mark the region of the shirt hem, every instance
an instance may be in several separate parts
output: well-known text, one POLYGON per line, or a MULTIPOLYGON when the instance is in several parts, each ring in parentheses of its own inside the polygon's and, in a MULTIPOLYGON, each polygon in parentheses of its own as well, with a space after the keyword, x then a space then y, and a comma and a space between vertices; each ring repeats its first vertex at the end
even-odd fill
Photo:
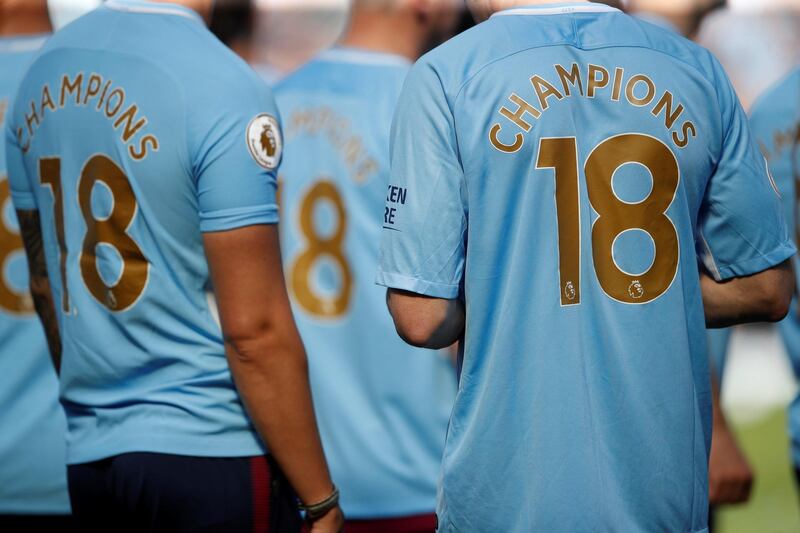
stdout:
POLYGON ((255 441, 251 443, 221 444, 213 441, 202 447, 186 446, 186 440, 203 440, 202 436, 186 436, 182 443, 168 441, 140 443, 132 442, 116 445, 111 444, 100 447, 82 447, 72 446, 67 452, 67 465, 73 465, 93 462, 128 453, 158 453, 194 457, 218 457, 222 458, 259 456, 267 453, 266 448, 255 441))
POLYGON ((786 240, 777 247, 768 253, 757 257, 732 264, 723 266, 716 264, 719 277, 717 281, 723 281, 735 277, 739 277, 751 275, 761 272, 775 266, 792 257, 797 251, 796 247, 790 240, 786 240))
POLYGON ((38 206, 37 205, 35 197, 33 194, 27 194, 11 191, 12 202, 15 209, 20 211, 29 210, 36 210, 38 206))
POLYGON ((369 521, 394 520, 412 517, 432 515, 436 515, 435 506, 429 505, 423 509, 417 508, 413 508, 409 510, 400 510, 402 511, 393 510, 390 512, 377 512, 374 506, 368 509, 354 509, 351 505, 344 508, 348 509, 347 520, 369 521))
POLYGON ((433 282, 396 273, 391 273, 378 270, 375 280, 376 284, 390 288, 403 290, 437 298, 452 299, 456 298, 459 293, 459 286, 433 282))
POLYGON ((254 225, 270 224, 277 224, 279 221, 279 214, 277 206, 270 206, 268 207, 261 207, 254 209, 244 209, 230 210, 207 213, 201 213, 200 228, 202 232, 215 232, 232 230, 254 225))

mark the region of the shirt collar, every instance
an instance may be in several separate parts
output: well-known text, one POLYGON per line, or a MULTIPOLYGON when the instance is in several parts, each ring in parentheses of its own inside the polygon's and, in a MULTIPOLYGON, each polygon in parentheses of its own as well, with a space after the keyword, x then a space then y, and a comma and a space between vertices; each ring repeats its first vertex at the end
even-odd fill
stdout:
POLYGON ((180 5, 168 3, 152 2, 145 0, 107 0, 104 4, 105 7, 116 11, 151 14, 160 14, 178 16, 194 20, 202 24, 205 24, 199 13, 187 7, 180 5))
POLYGON ((523 15, 535 16, 554 15, 576 13, 590 13, 619 12, 618 9, 602 4, 591 2, 573 2, 571 3, 559 3, 529 6, 520 6, 499 11, 493 14, 492 17, 502 16, 523 15))
POLYGON ((381 52, 362 48, 342 46, 335 46, 320 53, 318 59, 327 61, 353 63, 371 65, 400 66, 410 67, 413 63, 404 56, 385 52, 381 52))

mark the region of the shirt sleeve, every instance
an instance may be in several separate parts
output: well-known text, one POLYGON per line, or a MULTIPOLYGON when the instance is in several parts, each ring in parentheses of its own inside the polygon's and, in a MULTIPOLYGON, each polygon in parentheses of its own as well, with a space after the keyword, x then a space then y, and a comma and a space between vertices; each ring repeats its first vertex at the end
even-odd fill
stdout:
MULTIPOLYGON (((8 177, 12 199, 15 209, 24 211, 37 209, 37 203, 35 194, 33 190, 24 165, 23 153, 16 137, 13 133, 11 120, 4 129, 5 154, 6 162, 6 170, 8 177)), ((3 168, 0 168, 0 173, 2 173, 3 168)))
POLYGON ((464 268, 468 213, 466 183, 459 157, 453 115, 440 79, 433 67, 423 60, 411 70, 400 97, 391 133, 391 176, 386 199, 377 284, 434 297, 451 299, 458 296, 464 268))
POLYGON ((794 255, 796 249, 789 235, 782 211, 779 192, 768 170, 766 161, 759 151, 750 132, 747 118, 729 81, 721 66, 715 62, 717 80, 720 85, 717 90, 722 115, 723 137, 721 152, 716 169, 707 186, 699 223, 701 244, 699 256, 717 281, 754 274, 779 264, 794 255))
POLYGON ((191 120, 188 125, 190 149, 200 215, 201 232, 225 231, 252 225, 277 223, 279 218, 276 198, 277 182, 277 170, 282 154, 283 142, 278 112, 271 92, 259 79, 247 79, 234 90, 218 90, 206 102, 202 113, 189 113, 190 117, 204 122, 193 124, 191 120))

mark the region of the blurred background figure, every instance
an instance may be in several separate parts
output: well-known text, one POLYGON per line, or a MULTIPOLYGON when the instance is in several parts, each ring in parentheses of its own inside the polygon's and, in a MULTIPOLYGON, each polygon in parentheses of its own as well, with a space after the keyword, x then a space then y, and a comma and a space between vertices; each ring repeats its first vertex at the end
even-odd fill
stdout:
MULTIPOLYGON (((797 194, 796 179, 800 177, 800 68, 795 68, 789 75, 765 92, 754 105, 751 117, 751 125, 777 185, 782 194, 785 215, 790 228, 797 236, 797 194)), ((780 330, 796 376, 800 376, 800 318, 796 298, 792 311, 779 325, 780 330)), ((792 442, 792 458, 797 479, 800 482, 800 397, 796 397, 789 409, 789 431, 792 442)), ((798 273, 796 260, 795 266, 798 273)))
POLYGON ((215 0, 209 23, 209 30, 213 33, 225 44, 245 60, 251 63, 254 13, 255 13, 254 0, 215 0))
MULTIPOLYGON (((800 442, 800 399, 796 398, 796 377, 800 372, 800 328, 796 301, 789 316, 776 328, 765 326, 748 326, 736 329, 729 341, 722 331, 710 337, 710 348, 716 369, 723 382, 722 402, 728 415, 740 428, 741 443, 752 461, 757 475, 752 504, 746 507, 725 509, 720 514, 717 531, 730 532, 762 530, 779 531, 800 531, 797 494, 793 486, 790 464, 800 463, 800 444, 794 444, 795 452, 790 454, 784 428, 784 407, 795 397, 789 412, 789 432, 794 442, 800 442)), ((781 192, 788 224, 793 231, 795 227, 796 193, 794 189, 797 167, 791 156, 796 139, 800 95, 789 74, 800 62, 800 3, 796 0, 729 0, 726 8, 714 11, 701 24, 695 36, 696 40, 714 52, 729 74, 743 105, 750 110, 752 127, 781 192)))
POLYGON ((276 82, 282 77, 310 59, 318 52, 334 43, 344 30, 348 18, 349 0, 254 0, 255 6, 253 54, 250 62, 259 73, 269 82, 276 82))
POLYGON ((315 408, 332 474, 340 489, 348 532, 434 532, 436 485, 449 415, 455 394, 455 372, 446 353, 412 348, 399 339, 385 304, 385 289, 374 284, 382 220, 393 215, 384 211, 385 197, 402 193, 388 186, 390 128, 396 100, 412 61, 451 35, 459 21, 461 0, 356 0, 351 8, 348 26, 340 41, 276 85, 276 96, 284 124, 286 144, 281 170, 282 240, 284 263, 296 318, 308 353, 315 408))
POLYGON ((724 5, 726 0, 629 0, 618 2, 625 5, 629 13, 648 21, 673 30, 689 38, 693 38, 698 30, 704 18, 712 11, 724 5))
POLYGON ((745 107, 750 109, 755 99, 780 80, 800 61, 800 0, 729 0, 727 9, 716 11, 707 18, 697 35, 698 42, 714 52, 729 74, 745 107))
MULTIPOLYGON (((25 531, 65 531, 69 526, 70 505, 67 490, 65 456, 66 427, 64 414, 58 402, 58 381, 41 326, 35 314, 33 303, 28 290, 28 277, 24 251, 17 220, 10 199, 6 170, 5 139, 0 135, 0 298, 0 422, 0 530, 8 532, 25 531)), ((10 110, 12 97, 30 61, 52 30, 45 0, 0 0, 0 133, 10 110)))

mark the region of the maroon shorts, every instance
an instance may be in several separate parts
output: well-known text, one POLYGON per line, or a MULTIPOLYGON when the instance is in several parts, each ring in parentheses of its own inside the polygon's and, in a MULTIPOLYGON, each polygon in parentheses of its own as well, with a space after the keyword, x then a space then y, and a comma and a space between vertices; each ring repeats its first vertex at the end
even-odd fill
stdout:
POLYGON ((344 533, 435 533, 437 526, 437 519, 435 514, 421 515, 384 519, 362 520, 347 520, 345 526, 344 533))

